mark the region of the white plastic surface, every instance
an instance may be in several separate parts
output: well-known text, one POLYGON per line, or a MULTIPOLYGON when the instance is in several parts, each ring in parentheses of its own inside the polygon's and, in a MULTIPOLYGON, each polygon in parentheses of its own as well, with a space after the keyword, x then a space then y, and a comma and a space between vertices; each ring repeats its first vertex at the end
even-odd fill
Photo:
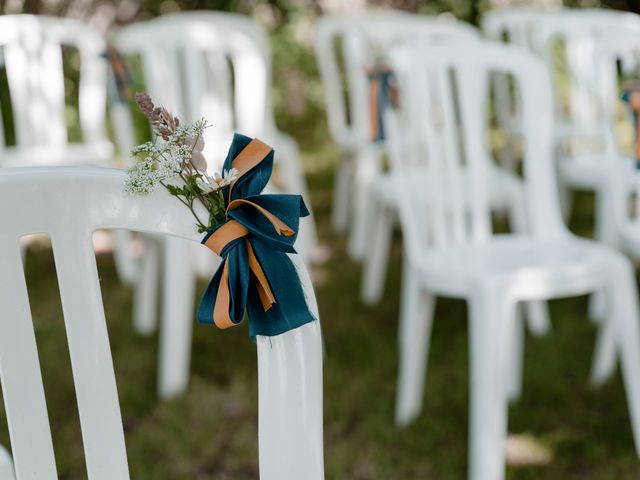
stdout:
MULTIPOLYGON (((91 237, 94 230, 116 228, 178 237, 199 242, 192 217, 179 202, 163 191, 144 197, 132 197, 121 192, 125 173, 116 169, 60 168, 3 169, 0 173, 0 216, 3 226, 0 236, 0 300, 4 312, 0 319, 0 376, 10 432, 13 457, 18 480, 49 480, 57 477, 44 393, 19 247, 19 236, 39 232, 51 235, 63 307, 89 480, 125 480, 129 477, 120 410, 91 237)), ((268 340, 258 336, 260 415, 261 479, 272 480, 323 479, 322 446, 322 362, 319 321, 299 329, 268 340), (286 448, 288 465, 283 463, 282 448, 286 448)), ((315 298, 302 262, 295 256, 294 261, 301 274, 310 306, 316 313, 315 298)))
POLYGON ((409 268, 404 277, 400 338, 401 354, 396 420, 401 424, 409 423, 420 411, 432 312, 428 300, 433 294, 465 298, 469 302, 470 324, 471 397, 469 478, 473 480, 504 479, 504 451, 507 428, 507 399, 514 382, 513 342, 518 338, 516 309, 519 302, 577 295, 604 290, 610 310, 601 333, 612 335, 619 348, 636 449, 640 453, 640 341, 638 301, 632 266, 625 257, 607 247, 572 236, 563 224, 558 203, 553 162, 552 102, 548 76, 542 63, 519 48, 487 43, 397 49, 391 62, 400 82, 411 94, 412 102, 397 114, 389 114, 389 140, 393 170, 401 172, 416 166, 407 164, 405 150, 425 138, 430 148, 434 137, 452 138, 459 117, 465 129, 461 147, 431 154, 428 173, 423 175, 424 188, 435 193, 426 216, 417 190, 405 186, 401 180, 396 184, 409 268), (491 230, 486 135, 488 125, 487 102, 491 72, 513 75, 521 93, 523 131, 526 135, 523 164, 528 234, 493 235, 491 230), (449 71, 455 77, 460 111, 456 118, 449 92, 449 71), (402 116, 423 133, 419 136, 402 128, 402 116), (463 184, 462 157, 467 165, 468 185, 463 184), (434 110, 443 111, 437 122, 432 119, 434 110))
POLYGON ((0 124, 0 166, 18 166, 44 164, 93 164, 106 165, 112 156, 113 147, 106 137, 105 121, 106 117, 107 64, 104 58, 105 44, 100 34, 84 24, 74 19, 31 15, 2 15, 0 19, 0 46, 3 50, 3 57, 6 70, 13 116, 16 146, 6 146, 4 133, 0 124), (79 123, 83 141, 79 143, 71 143, 68 139, 66 123, 64 75, 62 61, 62 47, 74 48, 79 53, 80 70, 78 99, 79 105, 79 123))

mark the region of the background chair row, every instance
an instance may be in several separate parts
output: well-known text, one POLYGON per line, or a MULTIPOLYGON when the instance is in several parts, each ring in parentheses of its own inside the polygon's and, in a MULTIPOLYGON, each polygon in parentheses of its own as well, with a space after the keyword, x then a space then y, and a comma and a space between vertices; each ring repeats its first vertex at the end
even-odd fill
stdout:
MULTIPOLYGON (((598 293, 591 312, 601 326, 592 368, 592 382, 601 383, 613 374, 617 350, 621 353, 636 446, 640 437, 638 368, 639 348, 637 296, 631 263, 611 249, 576 239, 568 233, 559 214, 570 210, 557 202, 555 189, 587 185, 598 193, 596 237, 613 247, 615 239, 632 246, 631 227, 614 226, 613 198, 623 206, 632 182, 612 183, 617 171, 630 175, 630 159, 621 159, 617 143, 610 139, 606 152, 596 150, 617 127, 615 117, 603 113, 619 107, 617 77, 606 93, 598 75, 616 73, 616 61, 630 54, 609 49, 604 67, 598 46, 613 24, 627 32, 616 40, 626 47, 639 27, 637 15, 599 10, 550 12, 546 11, 518 10, 491 13, 484 24, 490 36, 500 40, 503 35, 529 49, 504 49, 480 41, 467 27, 454 22, 440 24, 413 16, 376 14, 320 19, 317 29, 317 54, 326 89, 328 121, 335 141, 343 148, 345 159, 335 177, 334 224, 339 230, 349 223, 349 247, 353 257, 365 259, 362 296, 367 304, 380 299, 395 211, 399 207, 406 250, 400 324, 401 367, 395 419, 404 425, 420 412, 435 295, 462 296, 470 302, 472 389, 470 452, 470 478, 502 478, 505 469, 501 466, 506 430, 506 398, 516 399, 521 388, 522 326, 518 316, 518 302, 529 301, 531 330, 542 334, 551 327, 542 300, 561 296, 598 293), (374 142, 369 129, 373 108, 367 96, 370 70, 382 64, 396 75, 401 105, 385 123, 386 138, 374 142), (491 128, 486 109, 492 100, 496 101, 498 125, 507 137, 498 168, 485 141, 491 128), (511 205, 511 229, 520 234, 493 239, 490 210, 499 210, 511 205), (564 55, 570 86, 568 93, 560 88, 566 80, 557 78, 558 51, 564 55), (339 38, 347 82, 342 86, 335 40, 339 38), (498 171, 512 186, 504 189, 491 177, 498 171), (388 153, 393 168, 383 175, 382 153, 388 153), (343 86, 347 86, 348 110, 343 100, 343 86), (516 172, 521 163, 524 176, 522 184, 516 172), (565 113, 565 98, 570 98, 569 117, 565 113), (575 149, 588 141, 591 149, 575 149), (556 183, 555 169, 559 167, 560 183, 556 183), (579 172, 586 161, 590 171, 579 172), (615 278, 623 283, 615 289, 615 278)), ((617 214, 621 226, 628 215, 617 214)))

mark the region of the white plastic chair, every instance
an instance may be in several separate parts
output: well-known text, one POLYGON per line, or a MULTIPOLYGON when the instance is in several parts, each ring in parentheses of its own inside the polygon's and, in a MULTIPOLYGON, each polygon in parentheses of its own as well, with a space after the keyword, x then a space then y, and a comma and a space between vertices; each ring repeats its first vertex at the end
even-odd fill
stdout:
MULTIPOLYGON (((292 138, 277 130, 271 99, 271 55, 267 33, 247 16, 216 12, 182 12, 156 18, 147 22, 134 24, 117 31, 113 39, 123 54, 141 57, 147 90, 154 99, 168 108, 182 120, 189 122, 205 117, 213 126, 205 132, 205 156, 217 171, 221 167, 234 131, 260 138, 274 147, 284 190, 302 195, 311 206, 300 161, 298 147, 292 138)), ((158 389, 161 397, 166 398, 180 394, 188 385, 196 275, 210 277, 217 263, 214 256, 196 251, 178 240, 172 239, 163 243, 163 291, 173 291, 180 285, 182 296, 162 297, 162 320, 158 389)), ((152 252, 144 258, 143 274, 147 280, 141 282, 138 322, 138 331, 151 333, 155 327, 156 281, 158 269, 157 259, 152 252)), ((314 218, 306 218, 301 221, 301 229, 296 248, 307 261, 311 261, 317 245, 314 218)))
MULTIPOLYGON (((397 200, 393 192, 392 174, 382 172, 380 158, 384 145, 372 144, 369 134, 369 111, 366 68, 375 54, 383 54, 395 45, 413 41, 419 41, 434 44, 477 41, 477 31, 467 24, 425 17, 393 14, 390 18, 377 11, 363 16, 345 17, 322 17, 317 27, 317 54, 327 87, 327 106, 330 124, 347 125, 345 108, 341 101, 337 64, 332 47, 336 37, 342 37, 347 73, 351 115, 350 140, 341 139, 342 146, 361 145, 361 151, 356 154, 356 164, 352 186, 356 196, 352 220, 354 228, 350 240, 350 251, 355 257, 364 256, 361 300, 370 305, 377 303, 382 297, 390 251, 391 239, 397 215, 397 200)), ((523 231, 527 228, 523 216, 523 194, 520 182, 515 175, 496 167, 491 167, 491 206, 496 211, 508 211, 513 229, 523 231)), ((527 305, 529 325, 533 333, 544 334, 550 327, 546 306, 540 303, 527 305)), ((346 202, 339 192, 345 184, 337 184, 335 202, 346 202)), ((344 170, 337 173, 340 182, 344 182, 344 170)), ((400 93, 402 101, 411 101, 411 97, 400 93)), ((425 155, 419 150, 410 152, 412 156, 425 155)), ((334 126, 336 132, 345 130, 334 126)), ((513 398, 519 394, 514 389, 513 398)), ((343 164, 342 168, 349 168, 348 164, 343 164)))
MULTIPOLYGON (((198 243, 201 235, 196 233, 192 216, 182 205, 162 190, 148 197, 133 197, 123 193, 122 186, 125 175, 121 170, 60 168, 4 169, 0 172, 0 217, 3 227, 0 233, 0 300, 4 312, 0 319, 0 374, 17 480, 48 480, 57 478, 55 461, 36 344, 19 247, 19 237, 36 231, 50 234, 55 259, 81 426, 88 478, 92 480, 123 480, 129 478, 124 434, 96 264, 91 239, 96 229, 117 228, 178 237, 198 243)), ((319 322, 313 322, 295 330, 272 338, 258 336, 257 340, 258 362, 260 478, 270 480, 323 479, 322 398, 322 358, 319 322)), ((314 293, 304 264, 299 257, 293 256, 312 311, 317 315, 314 293)))
POLYGON ((433 315, 434 296, 443 295, 464 298, 469 302, 471 379, 469 478, 473 480, 504 479, 504 453, 507 428, 507 393, 512 384, 519 382, 523 331, 515 315, 518 302, 580 295, 603 289, 608 297, 610 330, 620 348, 620 357, 636 448, 640 455, 640 319, 633 267, 625 257, 610 248, 572 236, 563 224, 558 203, 553 162, 552 101, 545 65, 521 49, 493 44, 466 44, 398 51, 392 58, 392 66, 413 99, 399 115, 389 114, 389 138, 393 168, 404 174, 421 175, 424 189, 432 191, 435 201, 425 206, 414 188, 400 182, 395 186, 406 244, 406 263, 403 280, 400 340, 401 350, 396 419, 403 426, 417 416, 421 409, 430 332, 433 315), (519 86, 525 144, 523 161, 527 216, 530 229, 528 234, 493 235, 491 229, 486 136, 488 87, 492 71, 511 75, 519 86), (459 151, 433 151, 427 168, 406 163, 405 147, 435 137, 453 138, 458 126, 451 96, 447 94, 451 73, 455 77, 461 121, 465 132, 459 151), (405 121, 423 136, 404 135, 405 121), (461 164, 463 157, 471 182, 465 186, 461 164), (435 85, 444 95, 433 95, 435 85), (434 111, 443 111, 436 120, 432 115, 434 111))
MULTIPOLYGON (((321 17, 316 23, 315 36, 315 51, 324 86, 329 130, 333 139, 344 152, 337 170, 333 204, 333 225, 336 230, 341 231, 350 223, 348 250, 353 258, 363 260, 369 241, 365 206, 368 199, 370 186, 376 183, 381 172, 381 156, 384 150, 384 144, 371 141, 368 79, 366 69, 374 64, 378 54, 383 56, 390 46, 424 35, 436 42, 458 39, 475 39, 478 33, 472 26, 453 20, 409 14, 391 10, 373 11, 350 15, 330 15, 321 17), (340 41, 346 79, 347 97, 345 101, 336 47, 336 41, 340 41)), ((386 251, 382 251, 381 256, 389 255, 386 251)))
POLYGON ((601 201, 604 175, 602 157, 603 139, 602 118, 595 81, 596 75, 594 57, 594 48, 617 28, 635 28, 640 34, 640 16, 631 13, 602 9, 567 9, 545 17, 536 24, 533 46, 534 51, 543 58, 554 81, 554 106, 559 158, 558 163, 559 180, 562 188, 562 205, 564 214, 569 215, 571 203, 571 190, 578 189, 594 191, 596 195, 595 234, 597 238, 602 238, 607 212, 601 201), (557 74, 558 44, 563 45, 563 60, 569 81, 568 99, 564 94, 561 84, 562 80, 557 74))
MULTIPOLYGON (((106 116, 108 68, 105 57, 106 45, 100 33, 82 22, 68 18, 28 15, 0 15, 0 53, 7 76, 15 144, 9 145, 0 121, 0 167, 43 165, 93 165, 106 166, 113 163, 114 149, 106 133, 106 116), (78 105, 80 141, 70 141, 66 124, 65 79, 63 67, 63 47, 77 51, 79 63, 78 105)), ((120 278, 127 284, 132 284, 136 276, 136 263, 129 251, 128 239, 118 232, 113 232, 117 245, 114 256, 120 278)))

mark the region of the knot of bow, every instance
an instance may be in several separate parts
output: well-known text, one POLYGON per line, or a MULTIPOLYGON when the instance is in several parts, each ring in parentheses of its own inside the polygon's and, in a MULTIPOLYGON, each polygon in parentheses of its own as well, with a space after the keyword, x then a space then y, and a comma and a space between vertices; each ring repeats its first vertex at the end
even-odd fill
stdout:
POLYGON ((228 328, 241 322, 247 311, 249 318, 249 333, 253 339, 257 335, 273 336, 294 329, 315 319, 308 309, 305 296, 295 268, 287 254, 295 252, 294 245, 298 230, 300 217, 310 215, 300 195, 276 194, 260 194, 269 181, 273 168, 274 152, 272 148, 259 140, 235 134, 223 168, 227 170, 234 168, 239 171, 237 179, 223 190, 227 220, 211 229, 202 240, 203 244, 224 259, 204 292, 198 311, 198 321, 202 323, 213 323, 220 328, 228 328))

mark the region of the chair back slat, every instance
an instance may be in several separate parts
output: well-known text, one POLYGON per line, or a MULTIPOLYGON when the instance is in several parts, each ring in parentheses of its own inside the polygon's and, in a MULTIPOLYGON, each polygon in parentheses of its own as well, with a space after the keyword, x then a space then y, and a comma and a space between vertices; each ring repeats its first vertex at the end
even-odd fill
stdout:
POLYGON ((129 479, 124 436, 113 365, 99 283, 96 262, 91 239, 92 232, 78 222, 75 226, 56 231, 51 237, 57 273, 77 400, 88 475, 91 480, 129 479))
POLYGON ((21 480, 57 480, 56 466, 34 329, 31 316, 19 245, 19 238, 4 228, 0 235, 0 303, 3 311, 0 317, 0 376, 10 436, 14 466, 17 476, 21 480))

